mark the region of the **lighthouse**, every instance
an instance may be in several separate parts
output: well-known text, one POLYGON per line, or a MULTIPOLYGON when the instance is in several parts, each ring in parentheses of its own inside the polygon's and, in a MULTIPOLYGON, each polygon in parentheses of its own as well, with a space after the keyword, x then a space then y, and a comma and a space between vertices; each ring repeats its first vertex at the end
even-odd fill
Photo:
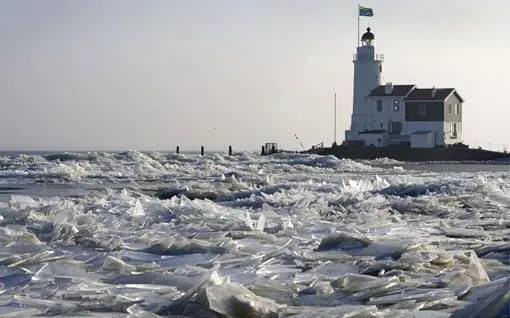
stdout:
POLYGON ((310 152, 321 154, 333 154, 339 158, 362 159, 390 158, 407 161, 480 160, 487 158, 509 157, 507 154, 480 150, 470 150, 462 143, 462 117, 464 100, 454 88, 419 88, 414 84, 404 84, 394 85, 390 81, 383 85, 383 55, 375 52, 375 37, 370 28, 360 37, 359 32, 359 17, 364 16, 372 17, 374 9, 358 6, 358 40, 356 53, 353 57, 354 70, 352 111, 350 128, 345 131, 345 139, 339 146, 336 142, 336 125, 335 129, 335 140, 330 148, 317 148, 310 152))
POLYGON ((359 132, 364 131, 372 130, 372 111, 371 106, 367 98, 371 91, 382 84, 383 80, 382 71, 382 66, 384 59, 383 54, 376 53, 375 48, 375 37, 369 26, 361 38, 361 46, 358 46, 356 53, 353 57, 354 69, 353 111, 352 112, 350 130, 345 131, 345 141, 355 141, 359 140, 359 132))

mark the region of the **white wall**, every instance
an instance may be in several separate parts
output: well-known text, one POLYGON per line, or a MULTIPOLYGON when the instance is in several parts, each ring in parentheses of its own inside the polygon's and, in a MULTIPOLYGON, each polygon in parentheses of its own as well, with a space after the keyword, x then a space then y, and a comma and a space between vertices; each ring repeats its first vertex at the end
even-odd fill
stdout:
POLYGON ((412 122, 405 122, 403 129, 403 134, 410 135, 415 132, 420 131, 431 131, 435 132, 435 145, 443 145, 445 144, 444 140, 445 136, 444 131, 444 121, 426 121, 422 122, 414 121, 412 122))
POLYGON ((384 61, 376 59, 377 57, 374 46, 362 46, 357 48, 357 53, 354 61, 354 81, 353 104, 353 109, 351 119, 351 125, 350 129, 352 133, 346 133, 346 135, 354 135, 358 131, 362 131, 367 129, 371 129, 371 114, 372 116, 371 106, 368 102, 367 96, 368 96, 371 90, 382 84, 382 72, 380 72, 380 67, 384 61))
POLYGON ((426 134, 413 134, 410 139, 411 141, 411 147, 416 148, 432 148, 436 145, 434 145, 435 134, 434 132, 430 132, 426 134))
POLYGON ((386 133, 371 133, 369 134, 365 133, 359 135, 360 140, 364 140, 365 141, 365 145, 369 146, 372 145, 378 147, 382 147, 387 146, 388 142, 388 134, 386 133))
POLYGON ((444 122, 443 128, 445 133, 445 144, 454 144, 462 141, 462 122, 456 122, 457 126, 457 138, 451 138, 452 135, 451 122, 444 122))
POLYGON ((387 130, 389 129, 389 122, 402 122, 402 126, 404 126, 405 116, 404 97, 388 96, 379 96, 375 97, 368 97, 368 103, 370 106, 373 115, 370 121, 370 130, 377 130, 382 129, 387 130), (383 108, 382 112, 377 112, 377 100, 383 100, 383 108), (394 111, 393 104, 394 99, 399 101, 400 109, 398 112, 394 111), (381 129, 381 123, 383 125, 381 129))

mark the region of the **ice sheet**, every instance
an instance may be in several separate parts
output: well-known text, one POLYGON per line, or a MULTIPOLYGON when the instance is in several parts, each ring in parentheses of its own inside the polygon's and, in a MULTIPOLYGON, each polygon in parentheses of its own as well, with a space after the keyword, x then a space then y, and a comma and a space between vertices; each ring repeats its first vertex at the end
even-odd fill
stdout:
POLYGON ((192 154, 143 153, 129 151, 120 153, 93 152, 5 157, 0 163, 0 182, 13 193, 0 203, 0 311, 12 316, 58 315, 62 316, 151 317, 170 314, 215 317, 219 315, 238 316, 354 317, 441 317, 472 314, 480 310, 497 315, 507 308, 510 251, 508 243, 510 221, 510 166, 471 167, 453 166, 440 172, 421 170, 419 166, 385 159, 361 162, 318 156, 286 153, 268 156, 246 153, 233 156, 216 153, 203 156, 192 154))

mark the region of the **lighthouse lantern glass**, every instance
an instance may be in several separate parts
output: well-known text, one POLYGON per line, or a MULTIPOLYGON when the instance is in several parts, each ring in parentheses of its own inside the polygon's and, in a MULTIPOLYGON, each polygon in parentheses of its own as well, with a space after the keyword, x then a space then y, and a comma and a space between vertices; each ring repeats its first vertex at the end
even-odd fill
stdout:
POLYGON ((363 39, 365 40, 362 40, 362 46, 374 46, 374 40, 367 39, 363 39))

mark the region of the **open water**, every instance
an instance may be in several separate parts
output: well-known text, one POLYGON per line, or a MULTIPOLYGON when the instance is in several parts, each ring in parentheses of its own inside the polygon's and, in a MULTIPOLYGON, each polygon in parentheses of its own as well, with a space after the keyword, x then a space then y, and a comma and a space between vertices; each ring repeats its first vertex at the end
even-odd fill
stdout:
POLYGON ((385 159, 369 161, 340 160, 334 157, 293 154, 263 156, 253 153, 241 153, 230 156, 222 153, 194 154, 145 153, 131 151, 127 152, 37 153, 0 153, 0 316, 17 317, 41 316, 126 317, 188 316, 197 317, 510 317, 510 162, 474 163, 406 163, 385 159))

